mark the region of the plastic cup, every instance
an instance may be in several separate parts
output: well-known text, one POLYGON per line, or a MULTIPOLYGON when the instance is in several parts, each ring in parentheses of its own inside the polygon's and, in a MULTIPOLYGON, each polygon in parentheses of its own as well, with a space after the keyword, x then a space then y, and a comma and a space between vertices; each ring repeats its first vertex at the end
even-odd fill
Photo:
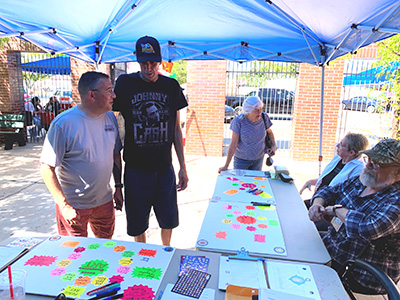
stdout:
POLYGON ((10 285, 9 278, 7 270, 4 270, 0 275, 0 300, 25 300, 25 288, 26 272, 23 270, 12 270, 12 281, 13 299, 11 296, 10 289, 10 285))

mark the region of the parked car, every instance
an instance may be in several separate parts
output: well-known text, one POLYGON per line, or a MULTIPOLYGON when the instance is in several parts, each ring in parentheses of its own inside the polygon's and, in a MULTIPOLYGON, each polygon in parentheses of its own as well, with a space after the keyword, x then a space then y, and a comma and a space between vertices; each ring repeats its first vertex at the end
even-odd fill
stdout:
POLYGON ((227 105, 225 105, 225 114, 224 121, 225 123, 229 123, 235 116, 235 110, 231 107, 227 105))
POLYGON ((366 111, 370 113, 372 113, 376 111, 379 104, 378 100, 364 96, 355 96, 357 97, 353 97, 348 100, 343 100, 342 102, 342 106, 343 110, 362 111, 366 111))
POLYGON ((294 93, 285 89, 271 88, 259 88, 258 90, 250 92, 246 95, 236 96, 226 96, 226 105, 231 106, 235 111, 236 116, 242 112, 242 104, 245 99, 250 96, 259 96, 263 102, 265 111, 270 114, 292 114, 292 110, 294 98, 295 97, 294 93))

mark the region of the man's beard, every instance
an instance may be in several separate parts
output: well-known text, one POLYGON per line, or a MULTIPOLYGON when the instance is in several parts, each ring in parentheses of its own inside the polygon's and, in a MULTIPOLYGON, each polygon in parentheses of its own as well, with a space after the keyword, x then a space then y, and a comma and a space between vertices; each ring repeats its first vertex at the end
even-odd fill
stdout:
POLYGON ((360 178, 361 183, 365 186, 370 187, 376 189, 381 189, 386 187, 390 185, 394 182, 396 178, 394 170, 389 173, 386 180, 382 182, 378 183, 377 180, 377 174, 372 170, 365 168, 364 168, 361 173, 359 178, 360 178))

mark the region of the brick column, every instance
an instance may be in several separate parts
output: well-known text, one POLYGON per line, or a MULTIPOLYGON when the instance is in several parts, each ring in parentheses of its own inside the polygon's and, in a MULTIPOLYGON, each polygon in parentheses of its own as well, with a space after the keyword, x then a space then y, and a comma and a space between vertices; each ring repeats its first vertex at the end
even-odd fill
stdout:
MULTIPOLYGON (((305 161, 318 161, 319 149, 320 104, 321 90, 321 68, 308 64, 301 64, 296 91, 296 95, 291 142, 291 155, 294 160, 305 161)), ((339 110, 343 77, 344 59, 338 59, 325 68, 324 108, 323 118, 322 149, 323 161, 330 161, 334 155, 339 110)))
POLYGON ((187 113, 186 132, 186 142, 185 153, 193 155, 216 156, 222 156, 223 131, 224 121, 224 109, 226 85, 226 61, 188 61, 187 66, 187 94, 189 105, 187 113))
POLYGON ((24 95, 23 82, 21 62, 21 52, 13 52, 11 51, 7 53, 8 72, 9 88, 11 102, 10 104, 11 112, 16 114, 23 113, 25 109, 24 108, 24 95))

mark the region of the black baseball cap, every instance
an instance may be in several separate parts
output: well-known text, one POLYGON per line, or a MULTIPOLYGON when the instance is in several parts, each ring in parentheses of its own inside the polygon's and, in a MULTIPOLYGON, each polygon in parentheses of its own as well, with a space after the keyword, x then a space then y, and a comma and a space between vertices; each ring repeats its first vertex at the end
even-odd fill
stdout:
POLYGON ((153 37, 148 36, 144 36, 144 37, 139 38, 136 43, 136 52, 137 62, 141 63, 144 62, 160 62, 160 64, 162 60, 161 56, 161 52, 159 42, 153 37))

